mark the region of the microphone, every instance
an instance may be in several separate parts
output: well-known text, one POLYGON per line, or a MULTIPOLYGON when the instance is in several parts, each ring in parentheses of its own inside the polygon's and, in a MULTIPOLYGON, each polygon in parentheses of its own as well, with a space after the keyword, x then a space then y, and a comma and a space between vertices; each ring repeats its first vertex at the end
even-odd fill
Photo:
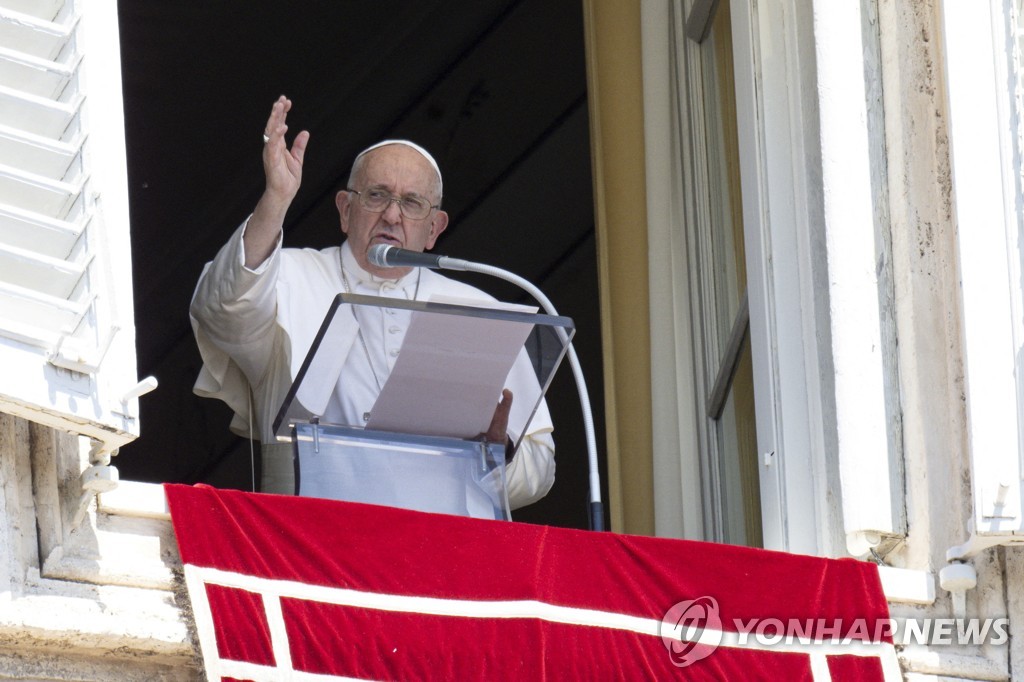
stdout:
POLYGON ((388 244, 374 244, 367 251, 368 261, 374 266, 383 268, 400 267, 421 267, 433 269, 465 270, 462 266, 466 261, 441 255, 432 254, 399 248, 388 244))

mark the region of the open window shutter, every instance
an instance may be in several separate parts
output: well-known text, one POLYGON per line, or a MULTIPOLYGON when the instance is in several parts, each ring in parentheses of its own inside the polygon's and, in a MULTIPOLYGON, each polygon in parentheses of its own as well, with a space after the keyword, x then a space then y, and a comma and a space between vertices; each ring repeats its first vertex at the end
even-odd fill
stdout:
POLYGON ((116 2, 105 0, 0 0, 0 410, 100 439, 115 446, 138 436, 136 399, 123 400, 137 384, 132 295, 125 147, 116 2))
POLYGON ((1017 212, 1020 182, 1019 152, 1014 153, 1022 120, 1007 85, 1012 69, 1013 40, 1008 35, 1011 17, 1009 0, 944 0, 942 5, 948 88, 954 205, 957 224, 969 438, 974 510, 968 542, 947 552, 947 559, 962 558, 995 544, 1012 544, 1024 541, 1024 518, 1022 514, 1021 417, 1024 412, 1021 345, 1024 340, 1024 291, 1020 253, 1021 217, 1017 212))

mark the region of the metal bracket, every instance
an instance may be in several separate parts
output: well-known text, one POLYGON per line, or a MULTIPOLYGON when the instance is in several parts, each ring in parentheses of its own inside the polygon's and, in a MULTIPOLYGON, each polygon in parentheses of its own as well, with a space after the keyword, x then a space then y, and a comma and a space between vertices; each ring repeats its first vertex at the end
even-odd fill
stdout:
POLYGON ((117 454, 118 448, 111 449, 108 443, 92 438, 89 457, 91 465, 80 476, 81 486, 83 491, 71 523, 71 531, 77 529, 85 517, 92 500, 100 493, 110 492, 117 487, 119 480, 118 470, 109 464, 111 457, 117 454))
POLYGON ((129 419, 134 419, 138 416, 135 410, 132 410, 129 404, 131 401, 151 392, 159 386, 156 377, 149 376, 139 382, 120 397, 120 404, 118 408, 113 408, 112 411, 121 415, 129 419))
POLYGON ((965 560, 980 553, 992 547, 1001 545, 1010 546, 1024 545, 1024 535, 980 535, 976 533, 974 522, 972 518, 968 524, 969 539, 964 543, 949 548, 946 553, 946 560, 950 562, 965 560))

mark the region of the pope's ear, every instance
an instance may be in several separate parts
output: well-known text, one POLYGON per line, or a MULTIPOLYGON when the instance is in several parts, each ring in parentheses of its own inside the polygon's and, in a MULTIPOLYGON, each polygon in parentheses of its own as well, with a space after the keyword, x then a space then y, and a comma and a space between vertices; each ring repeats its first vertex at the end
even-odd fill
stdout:
POLYGON ((342 232, 347 234, 348 230, 350 199, 350 193, 343 190, 336 193, 335 199, 336 209, 337 207, 342 232))
POLYGON ((444 231, 448 225, 449 217, 445 211, 437 210, 432 221, 427 243, 426 244, 426 249, 432 249, 437 239, 444 231))

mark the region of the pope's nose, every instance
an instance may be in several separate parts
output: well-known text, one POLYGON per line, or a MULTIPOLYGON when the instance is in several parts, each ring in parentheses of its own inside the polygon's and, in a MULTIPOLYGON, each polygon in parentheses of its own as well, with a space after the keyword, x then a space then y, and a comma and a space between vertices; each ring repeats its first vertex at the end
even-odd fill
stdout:
POLYGON ((400 199, 396 198, 392 198, 385 209, 383 216, 386 221, 392 224, 398 224, 403 217, 401 212, 399 203, 400 199))

